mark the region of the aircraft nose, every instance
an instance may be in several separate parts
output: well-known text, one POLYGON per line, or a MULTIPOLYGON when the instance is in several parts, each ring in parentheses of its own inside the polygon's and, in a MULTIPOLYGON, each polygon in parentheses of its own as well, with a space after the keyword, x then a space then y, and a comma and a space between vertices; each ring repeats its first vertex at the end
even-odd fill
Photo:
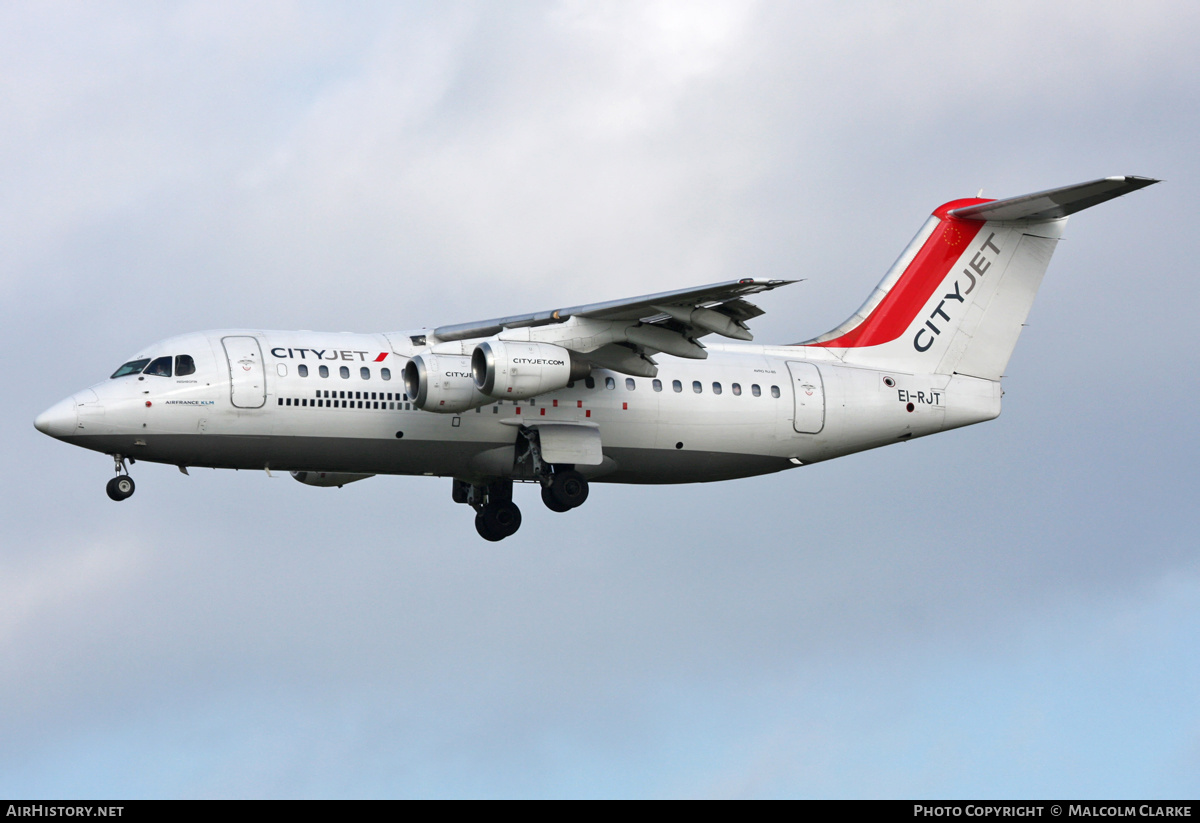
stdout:
POLYGON ((72 396, 63 400, 52 406, 37 417, 34 422, 35 427, 43 433, 56 438, 61 438, 71 435, 76 431, 78 419, 76 398, 72 396))

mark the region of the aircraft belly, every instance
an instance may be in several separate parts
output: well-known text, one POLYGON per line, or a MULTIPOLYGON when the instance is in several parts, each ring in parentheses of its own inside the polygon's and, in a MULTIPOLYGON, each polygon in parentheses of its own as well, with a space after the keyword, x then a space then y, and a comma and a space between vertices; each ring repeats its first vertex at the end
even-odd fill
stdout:
MULTIPOLYGON (((505 450, 510 447, 489 443, 329 437, 286 438, 256 435, 189 434, 163 434, 137 438, 146 445, 132 445, 129 436, 84 436, 73 440, 83 447, 107 453, 123 453, 140 461, 199 467, 284 471, 297 470, 410 475, 473 476, 479 473, 478 456, 497 449, 505 450)), ((596 482, 656 484, 707 482, 771 473, 795 466, 783 457, 708 451, 620 447, 605 449, 606 467, 614 470, 594 478, 596 482)))
POLYGON ((120 453, 140 461, 197 467, 244 469, 301 470, 336 472, 451 476, 468 474, 470 461, 479 451, 496 445, 473 442, 451 442, 333 437, 276 437, 261 435, 197 434, 176 435, 148 435, 132 442, 129 436, 92 436, 73 438, 80 446, 107 453, 120 453))
POLYGON ((767 455, 669 449, 605 448, 605 454, 614 460, 618 468, 610 474, 596 478, 594 482, 634 484, 672 484, 710 482, 768 474, 797 467, 786 458, 767 455))

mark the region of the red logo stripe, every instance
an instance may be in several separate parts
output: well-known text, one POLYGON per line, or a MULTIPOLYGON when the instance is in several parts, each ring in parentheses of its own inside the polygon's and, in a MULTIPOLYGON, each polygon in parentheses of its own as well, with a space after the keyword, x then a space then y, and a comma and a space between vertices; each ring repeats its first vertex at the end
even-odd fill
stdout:
POLYGON ((884 344, 896 339, 908 329, 917 315, 982 228, 984 221, 953 219, 946 213, 953 208, 990 201, 986 200, 968 199, 947 203, 933 212, 942 220, 895 284, 863 322, 835 339, 810 345, 826 347, 860 347, 884 344))

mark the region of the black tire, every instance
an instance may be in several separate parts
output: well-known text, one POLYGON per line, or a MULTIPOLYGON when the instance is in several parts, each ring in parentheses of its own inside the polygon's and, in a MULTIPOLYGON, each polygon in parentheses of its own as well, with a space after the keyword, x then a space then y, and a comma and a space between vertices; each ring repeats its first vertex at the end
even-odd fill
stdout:
POLYGON ((587 499, 589 492, 588 482, 579 472, 572 470, 557 472, 553 475, 550 490, 556 501, 567 509, 575 508, 583 504, 587 499))
POLYGON ((486 540, 496 542, 503 539, 505 535, 500 534, 493 532, 488 524, 483 512, 481 511, 475 516, 475 527, 479 535, 486 540))
POLYGON ((541 497, 546 507, 555 512, 562 513, 570 510, 570 507, 563 506, 555 497, 549 486, 544 486, 541 490, 541 497))
POLYGON ((129 498, 135 492, 135 484, 131 477, 127 475, 120 475, 111 479, 106 486, 106 492, 110 499, 119 502, 129 498))
POLYGON ((492 503, 484 507, 482 514, 484 524, 488 532, 498 535, 495 539, 499 540, 512 535, 519 529, 522 519, 520 509, 510 501, 492 503))

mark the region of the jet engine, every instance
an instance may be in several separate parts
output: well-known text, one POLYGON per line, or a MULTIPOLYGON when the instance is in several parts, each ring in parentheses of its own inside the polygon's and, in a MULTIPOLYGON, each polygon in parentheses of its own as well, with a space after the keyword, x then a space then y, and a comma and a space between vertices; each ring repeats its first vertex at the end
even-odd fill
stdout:
POLYGON ((489 340, 476 345, 471 357, 471 368, 475 388, 492 398, 517 400, 531 397, 564 388, 570 381, 584 377, 591 371, 589 365, 572 361, 570 351, 553 344, 489 340))
POLYGON ((322 487, 342 486, 348 483, 372 477, 374 474, 346 473, 323 472, 313 471, 291 471, 291 476, 298 481, 307 485, 322 487))
POLYGON ((491 403, 492 399, 480 393, 474 385, 470 365, 470 358, 466 356, 427 353, 415 356, 404 366, 404 381, 408 396, 419 409, 440 413, 457 413, 491 403))

